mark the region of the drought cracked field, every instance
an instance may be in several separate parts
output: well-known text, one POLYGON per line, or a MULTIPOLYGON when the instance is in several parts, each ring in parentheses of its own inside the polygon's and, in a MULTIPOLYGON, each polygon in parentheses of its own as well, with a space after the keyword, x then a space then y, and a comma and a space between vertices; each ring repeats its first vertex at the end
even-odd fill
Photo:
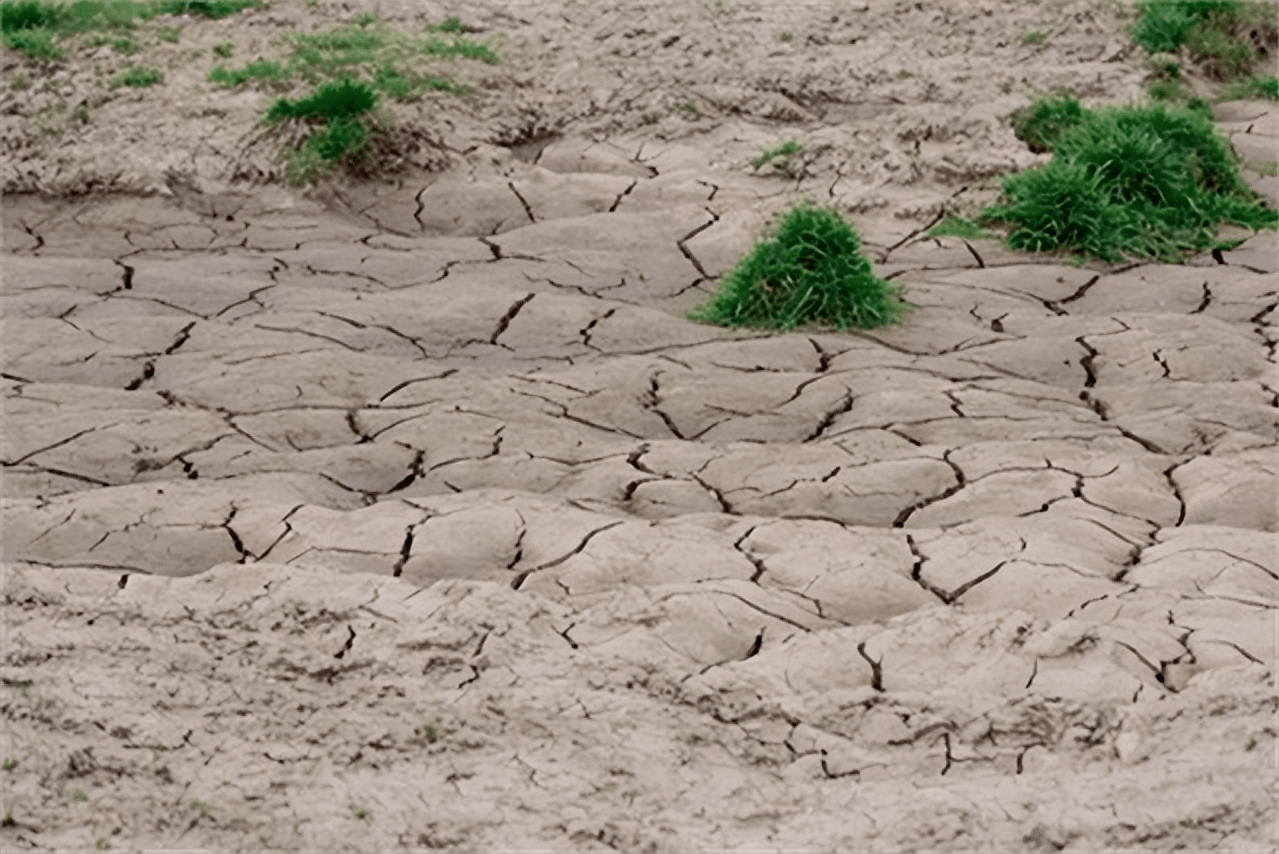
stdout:
MULTIPOLYGON (((923 851, 1274 850, 1275 832, 1276 415, 1276 241, 1272 230, 1181 264, 1080 264, 1008 250, 995 239, 927 236, 927 228, 970 197, 989 197, 996 172, 1038 163, 999 117, 1051 82, 1087 82, 1098 101, 1134 98, 1143 74, 1121 39, 1121 4, 977 2, 945 13, 883 3, 815 4, 531 4, 494 2, 375 11, 387 18, 458 14, 475 33, 501 35, 507 63, 479 82, 498 94, 433 110, 446 167, 304 192, 272 184, 258 127, 212 153, 176 119, 145 125, 145 96, 121 95, 111 141, 83 132, 58 164, 11 143, 4 209, 4 847, 8 850, 322 850, 923 851), (734 331, 687 320, 777 212, 804 193, 846 210, 879 274, 899 284, 914 307, 901 325, 854 333, 734 331), (792 136, 806 142, 793 170, 750 168, 760 148, 792 136), (97 183, 134 194, 37 195, 97 183), (1046 20, 1047 45, 1015 37, 1046 20)), ((1218 103, 1217 125, 1250 162, 1274 162, 1279 113, 1274 101, 1218 103)), ((202 39, 313 22, 326 10, 281 4, 243 19, 192 25, 202 39)), ((1274 202, 1274 176, 1249 179, 1274 202)))

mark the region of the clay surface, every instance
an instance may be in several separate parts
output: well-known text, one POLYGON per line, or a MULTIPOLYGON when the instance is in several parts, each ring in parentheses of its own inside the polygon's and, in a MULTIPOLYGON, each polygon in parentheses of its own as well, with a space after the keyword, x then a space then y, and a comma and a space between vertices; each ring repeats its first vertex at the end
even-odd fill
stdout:
MULTIPOLYGON (((190 28, 192 38, 255 45, 277 33, 371 11, 405 24, 455 15, 504 49, 474 100, 432 103, 423 159, 386 181, 293 192, 273 183, 274 151, 254 142, 257 97, 210 90, 198 69, 174 66, 168 89, 120 96, 111 117, 52 151, 6 115, 3 289, 3 758, 4 850, 1077 851, 1275 851, 1277 526, 1276 243, 1273 231, 1187 265, 1074 266, 980 241, 923 236, 942 211, 993 195, 999 173, 1037 163, 1003 118, 1037 91, 1073 85, 1092 103, 1136 98, 1145 72, 1125 37, 1123 4, 1076 2, 609 3, 489 1, 292 5, 190 28), (843 208, 880 274, 903 284, 914 309, 901 326, 858 334, 737 332, 685 320, 776 212, 803 194, 843 208), (794 176, 749 168, 760 149, 791 137, 808 144, 794 176), (105 187, 151 193, 60 198, 23 194, 105 187)), ((1248 159, 1275 158, 1275 105, 1232 101, 1217 116, 1248 159)))

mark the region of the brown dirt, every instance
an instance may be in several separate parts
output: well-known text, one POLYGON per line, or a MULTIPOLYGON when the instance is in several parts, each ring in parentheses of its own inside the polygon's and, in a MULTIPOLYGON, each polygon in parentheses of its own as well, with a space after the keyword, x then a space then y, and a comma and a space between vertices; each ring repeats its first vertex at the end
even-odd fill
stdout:
MULTIPOLYGON (((166 84, 133 92, 105 85, 129 58, 86 51, 17 90, 18 57, 4 57, 4 565, 0 846, 6 850, 1019 851, 1276 850, 1277 428, 1275 234, 1184 265, 1073 266, 981 241, 923 236, 943 210, 971 212, 996 193, 1000 174, 1042 162, 1015 139, 1005 117, 1038 92, 1067 85, 1093 103, 1134 99, 1147 73, 1122 31, 1132 12, 1121 2, 627 2, 281 2, 218 22, 183 20, 179 43, 145 42, 166 84), (237 62, 283 50, 274 39, 367 12, 406 27, 457 16, 505 61, 438 65, 478 91, 392 107, 397 131, 376 181, 334 180, 307 192, 281 185, 280 143, 257 122, 273 93, 222 90, 205 82, 214 43, 234 41, 237 62), (882 275, 896 278, 915 307, 903 325, 866 334, 734 332, 685 320, 778 210, 803 194, 843 209, 882 275), (793 137, 807 144, 791 176, 748 165, 761 149, 793 137)), ((1219 126, 1246 159, 1273 162, 1279 119, 1273 103, 1220 104, 1219 126)), ((1274 177, 1249 175, 1274 200, 1274 177)))

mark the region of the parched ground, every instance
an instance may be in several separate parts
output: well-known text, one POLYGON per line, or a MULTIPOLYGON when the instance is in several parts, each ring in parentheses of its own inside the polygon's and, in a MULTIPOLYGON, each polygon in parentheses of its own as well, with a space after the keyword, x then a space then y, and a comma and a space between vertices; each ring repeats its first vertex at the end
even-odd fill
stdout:
MULTIPOLYGON (((993 195, 1001 173, 1041 162, 1014 138, 1004 117, 1037 91, 1072 85, 1094 103, 1136 98, 1144 77, 1121 4, 1077 2, 618 3, 493 1, 484 3, 287 4, 219 22, 187 22, 160 89, 108 94, 86 125, 44 133, 49 98, 91 98, 109 54, 71 60, 42 87, 4 93, 4 571, 0 846, 6 850, 925 851, 1276 850, 1277 518, 1276 238, 1273 232, 1183 266, 1078 267, 1007 251, 994 241, 923 237, 943 210, 970 210, 993 195), (404 26, 454 15, 502 50, 501 66, 457 67, 480 91, 397 108, 406 162, 382 180, 299 192, 280 187, 276 145, 255 122, 268 95, 213 89, 185 49, 236 38, 246 59, 280 33, 347 20, 367 9, 404 26), (856 226, 879 273, 902 284, 915 308, 901 326, 862 334, 734 332, 685 320, 777 212, 802 194, 839 206, 856 226), (792 137, 807 143, 792 176, 748 166, 761 149, 792 137)), ((1275 105, 1236 101, 1216 108, 1221 129, 1248 161, 1275 161, 1275 105)), ((1274 201, 1274 177, 1250 176, 1274 201)))

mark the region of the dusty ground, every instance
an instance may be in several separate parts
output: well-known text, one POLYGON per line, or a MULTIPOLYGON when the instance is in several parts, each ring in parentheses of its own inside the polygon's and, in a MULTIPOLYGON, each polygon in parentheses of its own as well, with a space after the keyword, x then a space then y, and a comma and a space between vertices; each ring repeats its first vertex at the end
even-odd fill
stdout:
MULTIPOLYGON (((1145 74, 1123 35, 1122 3, 621 3, 297 4, 185 28, 161 89, 109 94, 86 125, 42 132, 52 99, 91 99, 107 54, 68 63, 54 90, 5 93, 4 322, 4 849, 831 851, 1276 850, 1276 246, 1273 232, 1183 267, 1078 268, 1008 252, 994 242, 920 237, 943 208, 968 210, 990 196, 995 174, 1035 163, 1001 118, 1037 91, 1067 84, 1097 103, 1135 98, 1145 74), (285 29, 332 23, 367 9, 404 24, 455 15, 503 49, 503 65, 457 68, 483 91, 400 109, 403 134, 422 143, 400 172, 374 184, 338 184, 308 195, 279 187, 274 145, 254 122, 267 96, 212 89, 184 50, 234 38, 247 58, 285 29), (803 193, 841 206, 863 236, 878 272, 905 284, 915 309, 903 326, 872 333, 742 334, 683 320, 777 210, 803 193), (809 144, 795 180, 747 167, 761 148, 793 136, 809 144), (151 195, 29 196, 103 189, 147 190, 151 195)), ((1272 104, 1221 105, 1221 128, 1250 160, 1273 159, 1279 120, 1272 104)))

